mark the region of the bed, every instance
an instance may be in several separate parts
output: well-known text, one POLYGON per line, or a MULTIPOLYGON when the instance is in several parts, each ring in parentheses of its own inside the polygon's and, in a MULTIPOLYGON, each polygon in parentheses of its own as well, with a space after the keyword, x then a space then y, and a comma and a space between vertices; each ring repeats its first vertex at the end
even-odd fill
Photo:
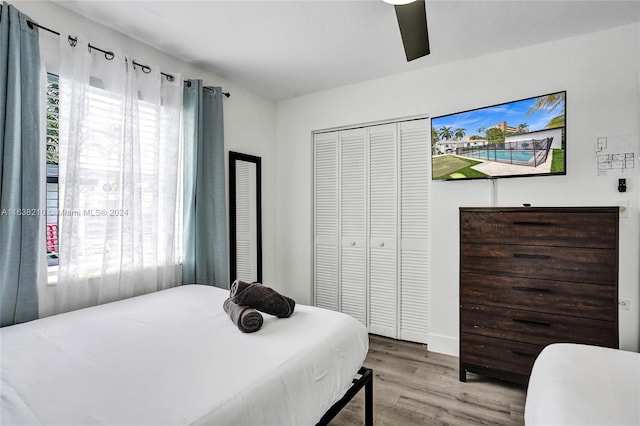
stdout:
POLYGON ((592 425, 640 425, 640 354, 616 349, 576 344, 559 343, 547 346, 535 361, 528 386, 525 407, 525 426, 577 425, 583 426, 592 425))
POLYGON ((352 386, 353 377, 371 379, 370 371, 361 368, 368 349, 368 332, 358 321, 344 314, 299 304, 290 318, 280 319, 265 314, 263 327, 257 333, 241 333, 221 307, 230 292, 209 286, 187 285, 138 297, 3 328, 0 332, 1 374, 0 425, 185 425, 189 424, 242 425, 310 425, 325 422, 344 404, 343 395, 355 392, 352 386))

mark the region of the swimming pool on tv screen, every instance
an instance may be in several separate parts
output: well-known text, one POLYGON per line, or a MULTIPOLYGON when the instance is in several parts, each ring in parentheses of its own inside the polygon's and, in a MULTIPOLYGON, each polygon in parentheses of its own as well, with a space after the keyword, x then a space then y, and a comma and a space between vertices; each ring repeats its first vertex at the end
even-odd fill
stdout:
POLYGON ((532 151, 499 150, 498 150, 493 150, 489 151, 480 151, 473 153, 468 153, 464 155, 466 156, 481 159, 496 161, 512 161, 526 163, 531 161, 534 155, 532 151))

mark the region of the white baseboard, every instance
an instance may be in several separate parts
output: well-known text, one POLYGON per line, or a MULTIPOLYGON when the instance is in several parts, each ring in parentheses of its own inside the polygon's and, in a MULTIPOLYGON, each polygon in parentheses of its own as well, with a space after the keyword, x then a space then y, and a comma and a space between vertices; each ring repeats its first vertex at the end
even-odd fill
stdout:
POLYGON ((401 330, 399 338, 401 340, 409 341, 411 342, 428 344, 428 333, 418 332, 413 331, 401 330))
POLYGON ((428 338, 428 351, 435 352, 458 357, 459 355, 459 339, 454 337, 438 335, 437 334, 429 333, 428 338))

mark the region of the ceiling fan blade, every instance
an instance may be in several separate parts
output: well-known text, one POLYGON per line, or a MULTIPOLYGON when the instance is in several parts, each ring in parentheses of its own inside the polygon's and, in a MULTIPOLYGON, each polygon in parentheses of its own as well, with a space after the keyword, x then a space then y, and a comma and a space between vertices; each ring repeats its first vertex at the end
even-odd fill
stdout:
POLYGON ((417 0, 411 3, 403 5, 394 5, 406 56, 408 62, 429 54, 430 50, 428 36, 426 15, 425 4, 425 0, 417 0))

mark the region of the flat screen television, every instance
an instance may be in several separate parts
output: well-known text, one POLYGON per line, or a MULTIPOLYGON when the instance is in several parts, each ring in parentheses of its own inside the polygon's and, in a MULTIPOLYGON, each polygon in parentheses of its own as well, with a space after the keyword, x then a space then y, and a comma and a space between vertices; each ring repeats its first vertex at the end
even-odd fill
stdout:
POLYGON ((432 180, 459 180, 561 175, 566 174, 566 90, 548 94, 465 111, 431 118, 432 160, 432 180))

